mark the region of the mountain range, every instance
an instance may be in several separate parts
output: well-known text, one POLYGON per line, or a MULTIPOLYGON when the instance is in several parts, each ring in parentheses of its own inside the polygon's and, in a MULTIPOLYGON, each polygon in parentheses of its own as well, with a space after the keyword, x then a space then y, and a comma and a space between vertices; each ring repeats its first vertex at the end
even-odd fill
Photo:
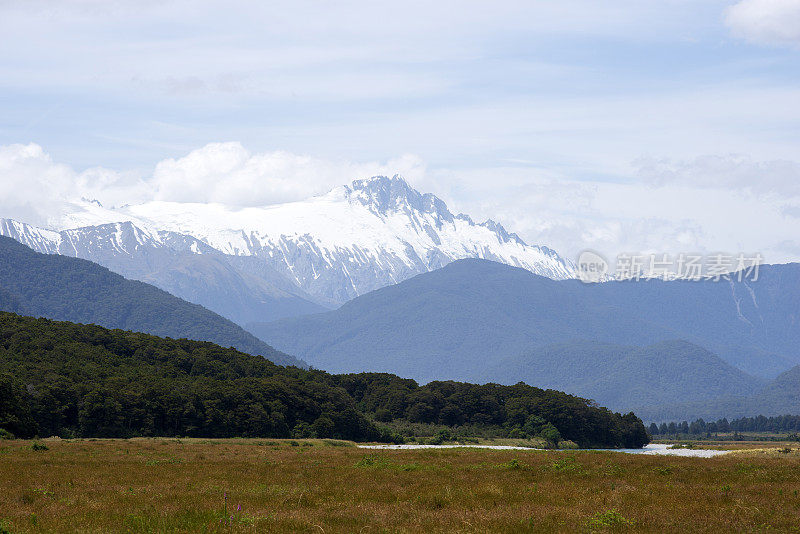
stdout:
POLYGON ((10 236, 39 252, 75 256, 96 262, 130 278, 145 281, 190 301, 198 303, 241 324, 302 315, 331 309, 357 296, 465 258, 484 258, 528 269, 534 273, 558 279, 575 277, 575 265, 546 247, 530 245, 492 220, 477 224, 468 215, 451 213, 441 198, 416 191, 401 178, 379 176, 335 188, 330 193, 303 201, 263 207, 233 209, 221 205, 162 202, 107 208, 91 200, 76 204, 67 214, 53 219, 47 229, 8 219, 0 219, 0 235, 10 236))
POLYGON ((142 282, 129 280, 101 266, 85 260, 57 255, 40 254, 9 238, 0 236, 0 310, 21 314, 129 330, 164 336, 214 342, 226 347, 233 347, 251 354, 261 355, 278 364, 306 367, 305 363, 275 350, 234 323, 198 305, 184 301, 162 290, 142 282))
POLYGON ((739 281, 733 276, 718 281, 634 281, 585 284, 575 280, 556 281, 514 267, 483 260, 459 260, 443 268, 357 298, 331 312, 247 326, 249 330, 276 347, 301 357, 316 367, 336 372, 360 370, 391 372, 423 381, 447 378, 473 381, 511 383, 523 381, 591 397, 619 410, 756 394, 773 377, 800 363, 800 264, 763 266, 758 281, 739 281))
MULTIPOLYGON (((577 342, 534 348, 519 356, 503 359, 485 372, 486 379, 503 384, 512 384, 520 381, 537 383, 547 387, 594 399, 598 403, 623 411, 633 411, 645 417, 662 412, 665 406, 673 404, 699 403, 740 396, 751 396, 761 391, 767 384, 766 380, 753 377, 732 366, 713 353, 697 345, 681 340, 671 340, 643 347, 630 347, 594 342, 577 342)), ((683 418, 688 412, 678 410, 673 418, 683 418)))
POLYGON ((488 379, 484 371, 499 359, 516 356, 535 347, 584 341, 641 347, 668 340, 682 339, 711 350, 727 362, 752 375, 772 378, 800 362, 800 264, 762 266, 758 282, 731 279, 695 281, 628 281, 585 284, 575 280, 553 280, 522 269, 484 260, 459 260, 443 268, 354 299, 334 311, 248 326, 257 336, 324 369, 341 372, 363 369, 394 372, 423 381, 447 377, 477 381, 488 379))
POLYGON ((65 255, 89 260, 104 266, 130 279, 146 282, 190 302, 200 304, 239 324, 255 320, 269 320, 324 311, 330 308, 315 303, 312 298, 267 264, 251 256, 231 256, 224 254, 192 237, 170 232, 150 232, 129 222, 116 222, 55 232, 7 219, 0 219, 0 235, 8 236, 41 253, 65 255))
POLYGON ((719 281, 662 280, 578 282, 575 265, 546 247, 529 245, 491 220, 478 224, 465 214, 454 215, 438 197, 418 192, 397 176, 358 180, 311 200, 237 210, 222 205, 157 202, 109 208, 85 199, 43 227, 0 218, 0 233, 34 249, 39 255, 4 238, 0 243, 0 310, 216 342, 293 366, 306 363, 273 349, 270 345, 330 372, 386 371, 421 381, 458 380, 512 384, 521 381, 588 397, 618 410, 635 410, 649 418, 710 417, 775 413, 781 405, 800 407, 792 392, 800 356, 800 264, 762 266, 757 280, 728 276, 719 281))
POLYGON ((674 402, 656 406, 643 407, 637 410, 637 414, 649 421, 664 422, 702 418, 706 420, 714 420, 722 418, 754 417, 758 415, 775 416, 800 413, 800 364, 782 373, 763 387, 750 394, 739 392, 738 394, 687 402, 674 402))

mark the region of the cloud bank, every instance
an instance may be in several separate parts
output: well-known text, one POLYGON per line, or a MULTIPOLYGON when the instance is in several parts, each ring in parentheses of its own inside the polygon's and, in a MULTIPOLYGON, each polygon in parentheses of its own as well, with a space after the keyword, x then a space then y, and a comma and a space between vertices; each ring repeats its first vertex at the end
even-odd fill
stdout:
POLYGON ((154 200, 185 202, 216 202, 240 207, 265 205, 307 198, 358 178, 399 173, 412 181, 424 173, 424 166, 418 157, 407 155, 386 162, 356 163, 343 160, 329 160, 279 151, 252 154, 238 142, 210 143, 180 158, 161 161, 155 167, 152 177, 146 182, 154 200))
POLYGON ((743 155, 704 155, 688 160, 641 158, 634 162, 638 168, 638 176, 648 183, 659 186, 676 185, 686 185, 701 188, 716 188, 725 190, 738 189, 754 194, 781 197, 800 197, 800 163, 784 160, 756 161, 743 155))
POLYGON ((665 158, 641 158, 633 163, 635 180, 578 180, 549 169, 515 166, 479 169, 429 169, 421 158, 410 154, 384 162, 357 162, 294 154, 286 151, 251 152, 238 142, 210 143, 179 157, 162 160, 146 173, 94 167, 80 171, 56 161, 38 144, 0 146, 0 216, 45 226, 74 210, 73 203, 84 199, 97 200, 107 207, 154 201, 221 203, 233 207, 259 206, 304 199, 357 179, 377 175, 401 174, 419 190, 440 195, 454 211, 462 211, 480 220, 493 218, 519 234, 529 243, 549 245, 571 259, 588 247, 611 257, 621 252, 662 253, 725 251, 761 252, 771 262, 799 260, 798 218, 800 213, 800 163, 786 160, 758 161, 745 156, 707 155, 685 160, 665 158))
POLYGON ((800 46, 800 0, 743 0, 729 8, 726 12, 725 21, 734 34, 751 42, 775 45, 781 45, 800 46))
POLYGON ((0 146, 0 182, 6 190, 0 204, 0 217, 10 217, 37 224, 45 224, 71 209, 70 203, 85 199, 96 200, 108 207, 141 203, 153 200, 180 202, 220 203, 235 207, 261 206, 303 199, 326 192, 334 187, 357 179, 383 174, 401 174, 411 181, 421 179, 426 169, 418 157, 406 155, 384 162, 355 163, 343 160, 332 160, 280 151, 252 153, 237 142, 209 143, 181 157, 162 160, 156 164, 152 172, 144 175, 128 171, 122 172, 101 167, 77 171, 65 164, 58 163, 38 144, 17 144, 0 146))

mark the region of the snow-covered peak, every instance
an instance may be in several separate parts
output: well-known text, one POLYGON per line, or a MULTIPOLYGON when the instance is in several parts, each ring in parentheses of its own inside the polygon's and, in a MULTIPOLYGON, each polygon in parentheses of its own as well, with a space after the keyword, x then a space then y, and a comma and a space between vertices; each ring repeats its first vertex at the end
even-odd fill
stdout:
POLYGON ((417 212, 432 215, 444 221, 451 222, 453 215, 442 200, 430 193, 423 194, 413 188, 399 175, 394 175, 393 177, 377 176, 367 179, 353 181, 349 189, 351 198, 360 202, 378 215, 384 216, 392 212, 402 212, 406 213, 417 212))
MULTIPOLYGON (((370 178, 353 181, 351 186, 342 186, 341 191, 336 194, 345 196, 361 203, 376 214, 383 217, 390 213, 404 213, 409 214, 416 212, 433 216, 440 226, 442 222, 452 223, 456 219, 462 220, 471 225, 475 224, 469 215, 461 213, 454 215, 448 208, 444 201, 432 193, 421 193, 412 187, 399 174, 391 177, 383 176, 374 176, 370 178)), ((525 245, 521 238, 515 233, 510 233, 500 224, 490 219, 478 225, 485 227, 496 234, 503 242, 512 241, 525 245)))
POLYGON ((61 232, 49 234, 27 230, 30 241, 42 242, 43 236, 59 242, 48 246, 50 250, 67 246, 86 251, 90 258, 93 250, 124 253, 134 247, 165 247, 201 253, 212 249, 231 256, 253 256, 259 258, 297 284, 300 288, 328 304, 342 302, 361 294, 443 266, 452 261, 465 258, 484 258, 527 269, 535 273, 558 279, 575 277, 575 266, 546 247, 531 246, 493 220, 478 224, 465 214, 453 215, 442 200, 430 193, 420 193, 399 176, 376 176, 336 188, 327 194, 301 201, 260 207, 234 208, 226 205, 156 201, 110 209, 91 201, 83 201, 51 225, 61 232))
POLYGON ((63 213, 52 217, 48 220, 48 226, 56 231, 69 230, 86 227, 98 226, 111 223, 123 223, 128 222, 133 224, 140 230, 152 238, 157 237, 158 229, 149 225, 146 221, 135 217, 128 210, 129 206, 118 208, 106 208, 97 200, 82 198, 81 201, 68 204, 63 213))

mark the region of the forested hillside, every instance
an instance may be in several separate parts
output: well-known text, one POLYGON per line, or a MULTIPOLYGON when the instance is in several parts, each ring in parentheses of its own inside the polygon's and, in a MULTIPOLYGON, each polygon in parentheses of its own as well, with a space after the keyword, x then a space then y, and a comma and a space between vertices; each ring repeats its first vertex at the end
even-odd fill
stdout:
POLYGON ((671 403, 714 400, 731 396, 754 394, 766 384, 765 380, 752 377, 728 364, 716 355, 701 347, 685 341, 672 340, 644 347, 634 347, 587 342, 553 345, 530 350, 521 355, 505 359, 486 371, 486 379, 505 384, 521 381, 559 390, 565 390, 580 396, 591 398, 603 405, 619 410, 632 410, 671 403))
POLYGON ((610 331, 608 323, 609 313, 582 297, 585 285, 575 280, 559 282, 533 274, 525 270, 484 260, 460 260, 439 269, 353 299, 334 311, 246 327, 258 337, 309 362, 313 366, 339 373, 367 371, 394 373, 423 381, 452 379, 479 382, 489 381, 484 372, 505 358, 519 354, 535 346, 583 340, 635 345, 637 340, 656 341, 663 330, 633 314, 621 313, 614 315, 616 328, 610 331))
POLYGON ((397 439, 374 424, 372 419, 436 423, 454 427, 465 424, 494 428, 506 435, 534 434, 552 426, 565 438, 583 446, 638 447, 649 441, 644 426, 634 414, 618 415, 575 396, 525 385, 505 386, 438 382, 424 386, 389 374, 333 375, 324 372, 277 366, 264 359, 205 342, 159 338, 151 335, 0 313, 0 427, 19 436, 129 436, 142 435, 220 437, 241 436, 278 437, 332 437, 359 440, 397 439))
MULTIPOLYGON (((378 431, 357 409, 353 399, 342 390, 327 383, 323 376, 291 367, 280 367, 263 358, 246 354, 206 342, 165 339, 145 334, 0 313, 0 373, 4 390, 13 392, 13 405, 27 407, 17 419, 34 418, 36 427, 12 425, 7 430, 22 436, 41 435, 123 437, 140 435, 225 437, 230 436, 290 436, 293 429, 319 427, 322 435, 351 439, 379 439, 378 431)), ((7 418, 0 407, 0 427, 7 418)))
POLYGON ((0 287, 0 310, 20 314, 26 314, 27 310, 21 303, 18 297, 11 292, 1 286, 0 287))
POLYGON ((10 238, 0 236, 0 310, 82 323, 89 323, 164 336, 209 341, 266 357, 278 364, 305 366, 304 362, 276 350, 232 322, 198 305, 189 303, 148 284, 127 279, 89 261, 57 255, 40 254, 10 238))
POLYGON ((693 414, 693 418, 701 418, 708 420, 730 417, 779 416, 785 414, 800 414, 800 366, 796 366, 780 375, 752 395, 744 391, 736 395, 730 395, 716 399, 711 399, 650 407, 642 407, 636 412, 648 421, 663 422, 684 419, 685 414, 693 414))
MULTIPOLYGON (((320 368, 341 373, 365 371, 390 372, 422 381, 452 379, 480 382, 494 380, 485 373, 506 359, 551 345, 584 342, 643 347, 679 338, 706 349, 745 373, 770 380, 800 362, 800 330, 796 325, 800 312, 800 264, 762 266, 757 281, 720 280, 688 281, 632 281, 585 284, 575 280, 554 281, 521 269, 490 261, 473 259, 456 261, 442 268, 355 298, 334 311, 246 327, 261 339, 320 368)), ((592 376, 601 376, 602 370, 594 368, 592 376)), ((629 386, 647 387, 646 382, 629 386)))
POLYGON ((544 390, 521 383, 511 386, 492 384, 480 385, 449 381, 435 381, 420 387, 415 381, 388 374, 363 374, 333 375, 334 382, 347 390, 365 411, 375 414, 381 420, 388 421, 400 419, 416 422, 455 426, 467 424, 506 427, 509 436, 533 436, 538 434, 545 425, 552 424, 566 438, 588 447, 611 443, 625 447, 640 447, 649 441, 644 428, 633 413, 621 416, 582 398, 551 390, 544 390))

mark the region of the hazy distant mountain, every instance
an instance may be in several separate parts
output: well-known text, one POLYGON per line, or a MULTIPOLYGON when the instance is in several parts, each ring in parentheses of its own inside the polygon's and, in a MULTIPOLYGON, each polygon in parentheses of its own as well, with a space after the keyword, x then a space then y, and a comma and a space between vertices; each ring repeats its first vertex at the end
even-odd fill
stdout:
POLYGON ((589 293, 595 302, 604 302, 614 306, 622 313, 631 314, 678 333, 673 338, 685 339, 709 349, 733 365, 751 374, 768 378, 773 378, 800 361, 800 263, 778 265, 762 265, 757 281, 739 280, 735 276, 717 281, 653 280, 604 283, 589 285, 589 293))
POLYGON ((763 387, 766 381, 751 376, 735 368, 707 350, 684 341, 668 341, 645 347, 630 347, 592 342, 564 344, 535 348, 522 355, 505 359, 485 373, 485 379, 504 384, 511 384, 521 381, 541 387, 563 390, 595 400, 602 405, 621 411, 628 411, 648 406, 753 394, 763 387))
POLYGON ((0 310, 23 315, 30 314, 29 310, 22 304, 19 298, 10 291, 0 286, 0 310))
POLYGON ((620 313, 616 316, 624 325, 615 336, 609 336, 603 309, 584 308, 584 285, 577 281, 556 282, 521 269, 481 260, 460 260, 440 269, 356 298, 331 312, 259 325, 248 325, 248 329, 261 338, 300 354, 314 366, 334 372, 385 371, 423 381, 445 379, 481 381, 486 368, 503 358, 520 353, 530 347, 580 339, 596 339, 623 344, 634 344, 644 337, 654 343, 662 330, 651 326, 632 315, 620 313))
MULTIPOLYGON (((451 213, 443 201, 431 194, 421 194, 400 178, 376 177, 339 187, 325 195, 298 202, 256 208, 232 209, 221 205, 159 202, 107 209, 94 202, 84 202, 73 212, 52 224, 63 232, 54 232, 7 221, 0 224, 0 234, 12 236, 38 251, 78 256, 95 261, 131 277, 147 281, 233 318, 219 297, 229 286, 235 288, 232 299, 245 303, 248 293, 241 287, 253 287, 267 295, 272 287, 284 299, 281 317, 319 311, 296 299, 333 307, 359 295, 441 267, 461 258, 485 258, 527 269, 532 272, 557 279, 574 277, 575 266, 546 247, 529 245, 492 220, 477 224, 467 215, 451 213), (186 253, 172 259, 173 251, 214 257, 214 265, 195 265, 186 253), (186 277, 184 271, 200 268, 199 280, 186 277), (214 288, 204 296, 206 283, 214 288), (109 223, 129 222, 128 226, 109 223), (227 271, 231 268, 241 279, 227 271)), ((255 317, 249 312, 247 320, 271 321, 275 316, 255 317)))
POLYGON ((584 341, 643 347, 667 340, 684 339, 718 354, 722 359, 751 374, 772 377, 800 362, 800 329, 797 324, 800 313, 800 265, 764 266, 758 282, 685 282, 681 281, 613 282, 587 285, 575 280, 556 281, 498 263, 479 260, 461 260, 443 268, 357 298, 331 312, 247 327, 263 340, 305 359, 312 365, 335 372, 386 371, 424 381, 438 379, 488 380, 487 372, 505 359, 548 345, 584 341))
POLYGON ((781 415, 789 413, 796 414, 800 413, 800 364, 780 375, 751 399, 758 407, 758 414, 753 411, 752 406, 748 406, 748 412, 741 415, 753 416, 759 414, 770 415, 781 415))
POLYGON ((732 395, 716 399, 708 399, 703 401, 670 403, 658 406, 649 406, 638 408, 636 412, 648 421, 662 422, 702 418, 706 420, 714 420, 722 418, 753 417, 760 415, 775 416, 800 413, 800 364, 783 373, 755 393, 732 395))
POLYGON ((186 338, 203 341, 211 341, 226 347, 234 347, 245 352, 264 356, 276 363, 284 365, 305 365, 299 360, 277 351, 230 321, 198 305, 187 302, 145 283, 129 280, 89 261, 57 255, 40 254, 10 238, 0 236, 0 310, 80 323, 92 323, 110 328, 119 328, 175 338, 186 338))

